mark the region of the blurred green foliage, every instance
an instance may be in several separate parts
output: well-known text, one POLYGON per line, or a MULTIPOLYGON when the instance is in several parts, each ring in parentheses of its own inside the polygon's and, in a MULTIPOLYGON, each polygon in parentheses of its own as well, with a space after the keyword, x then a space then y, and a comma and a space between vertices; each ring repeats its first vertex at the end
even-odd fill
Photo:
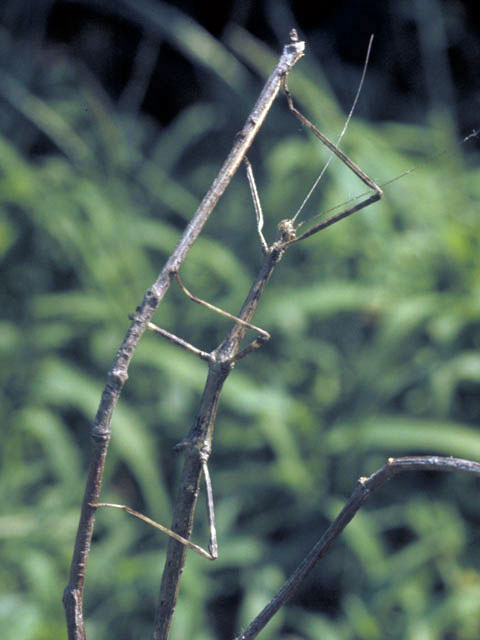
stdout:
MULTIPOLYGON (((221 559, 212 565, 190 553, 172 638, 230 639, 260 610, 342 507, 358 476, 371 473, 391 455, 430 453, 480 459, 479 406, 480 361, 479 170, 467 164, 456 147, 454 125, 445 114, 432 113, 429 126, 352 122, 343 149, 380 184, 416 165, 418 170, 386 187, 386 200, 291 249, 278 268, 254 321, 272 333, 272 342, 237 366, 222 394, 211 464, 221 559)), ((5 640, 65 638, 61 594, 66 583, 88 460, 89 432, 111 361, 128 325, 128 318, 174 247, 258 94, 261 82, 245 67, 267 76, 277 56, 239 30, 229 32, 230 51, 190 24, 196 45, 183 53, 212 72, 212 102, 193 105, 164 130, 138 114, 119 111, 85 71, 60 55, 28 57, 1 31, 0 106, 0 237, 4 282, 0 331, 2 390, 0 624, 5 640), (213 43, 223 57, 211 56, 213 43)), ((371 500, 293 600, 262 634, 261 638, 475 640, 480 636, 478 552, 478 481, 462 476, 415 474, 398 477, 371 500)), ((182 459, 171 448, 186 434, 198 403, 207 371, 203 363, 150 334, 144 336, 115 416, 102 499, 129 505, 168 525, 182 459)), ((85 612, 89 637, 97 639, 149 637, 167 539, 121 512, 100 510, 87 575, 85 612)), ((196 294, 232 312, 237 311, 262 260, 246 178, 239 171, 181 271, 186 285, 196 294)), ((267 235, 272 241, 276 222, 294 213, 327 156, 318 141, 302 131, 280 97, 251 152, 266 219, 267 235)), ((226 333, 229 322, 186 300, 173 285, 156 316, 156 322, 204 349, 213 349, 226 333)), ((314 60, 306 57, 291 75, 289 85, 303 112, 333 139, 346 118, 314 60)), ((302 219, 334 207, 364 190, 362 184, 335 160, 302 219)), ((200 502, 194 541, 207 543, 204 508, 200 502)), ((169 25, 179 42, 186 43, 182 23, 169 25)))

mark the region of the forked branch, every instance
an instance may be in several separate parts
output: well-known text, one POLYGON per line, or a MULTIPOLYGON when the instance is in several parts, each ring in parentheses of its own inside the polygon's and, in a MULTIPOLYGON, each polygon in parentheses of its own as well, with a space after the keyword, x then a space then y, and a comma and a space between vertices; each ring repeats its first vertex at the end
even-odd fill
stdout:
POLYGON ((111 424, 113 413, 127 378, 129 365, 141 337, 151 322, 153 315, 169 287, 172 275, 178 272, 187 254, 232 178, 261 126, 280 89, 282 81, 304 52, 304 43, 292 38, 290 43, 285 46, 282 54, 244 126, 236 137, 234 144, 218 175, 202 201, 178 244, 153 285, 146 291, 143 301, 132 318, 131 324, 113 362, 92 429, 92 450, 73 556, 68 584, 65 589, 63 600, 66 615, 69 640, 85 640, 85 631, 83 617, 83 595, 86 569, 93 532, 96 509, 92 504, 97 504, 101 488, 106 456, 111 435, 111 424))

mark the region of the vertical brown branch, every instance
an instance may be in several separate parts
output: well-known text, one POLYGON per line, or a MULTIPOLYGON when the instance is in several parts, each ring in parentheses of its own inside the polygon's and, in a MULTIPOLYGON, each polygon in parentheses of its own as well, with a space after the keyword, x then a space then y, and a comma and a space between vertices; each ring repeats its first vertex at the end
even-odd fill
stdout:
POLYGON ((73 556, 69 582, 65 589, 63 599, 67 622, 69 640, 85 640, 83 616, 83 596, 86 568, 91 542, 96 510, 89 505, 98 502, 107 450, 111 435, 111 419, 119 397, 128 376, 128 368, 139 341, 159 304, 169 287, 172 274, 177 272, 204 225, 233 176, 262 124, 279 90, 282 80, 303 54, 305 43, 293 41, 284 48, 278 63, 267 82, 254 108, 236 139, 232 149, 214 182, 202 201, 178 244, 151 288, 147 290, 113 362, 92 429, 92 450, 73 556))

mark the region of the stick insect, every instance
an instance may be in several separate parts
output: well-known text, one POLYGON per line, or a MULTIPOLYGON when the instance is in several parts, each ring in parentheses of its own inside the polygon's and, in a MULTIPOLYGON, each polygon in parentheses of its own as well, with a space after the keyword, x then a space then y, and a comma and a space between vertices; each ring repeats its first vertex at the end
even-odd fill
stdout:
MULTIPOLYGON (((256 216, 257 229, 264 258, 264 262, 238 316, 233 315, 191 294, 181 280, 177 271, 172 273, 183 293, 193 301, 234 321, 234 329, 219 347, 210 353, 201 350, 182 339, 151 323, 147 324, 150 330, 173 343, 187 350, 208 362, 210 366, 220 365, 232 368, 233 364, 259 347, 270 338, 270 334, 250 322, 264 288, 275 266, 290 246, 307 238, 379 200, 383 195, 382 189, 343 152, 338 146, 344 135, 357 103, 364 80, 372 43, 373 35, 370 40, 361 80, 350 112, 336 144, 332 142, 311 123, 294 105, 292 96, 284 78, 283 85, 289 109, 331 152, 330 157, 295 215, 279 222, 276 236, 272 244, 268 245, 263 234, 263 214, 251 164, 245 156, 247 177, 251 192, 256 216), (317 224, 298 236, 295 223, 300 213, 324 174, 333 156, 338 157, 372 192, 361 201, 333 216, 317 224), (242 350, 238 348, 247 328, 253 330, 258 336, 242 350)), ((208 436, 198 448, 201 462, 201 468, 206 486, 207 510, 209 525, 209 547, 208 551, 175 532, 126 506, 112 503, 89 503, 93 507, 107 506, 121 509, 157 528, 178 542, 211 560, 218 558, 212 486, 207 464, 210 453, 214 416, 213 412, 212 422, 208 430, 208 436)), ((189 445, 188 437, 176 446, 176 450, 181 450, 189 445)), ((292 31, 291 38, 295 40, 296 32, 292 31)))

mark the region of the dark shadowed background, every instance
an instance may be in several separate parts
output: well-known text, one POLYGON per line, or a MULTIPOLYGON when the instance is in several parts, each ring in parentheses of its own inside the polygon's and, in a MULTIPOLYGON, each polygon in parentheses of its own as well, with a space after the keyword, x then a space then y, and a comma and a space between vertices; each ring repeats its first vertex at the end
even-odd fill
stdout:
MULTIPOLYGON (((210 468, 216 501, 220 557, 213 565, 190 553, 171 639, 227 640, 237 634, 267 602, 337 514, 359 477, 373 472, 390 456, 430 453, 480 459, 480 308, 478 139, 460 142, 480 125, 480 5, 456 0, 200 3, 145 0, 36 1, 4 0, 0 7, 0 237, 2 275, 0 336, 2 437, 0 479, 0 627, 6 640, 66 638, 61 598, 67 580, 89 452, 89 432, 112 359, 128 326, 128 318, 169 255, 219 168, 294 27, 306 42, 306 54, 288 78, 300 109, 331 138, 338 136, 355 96, 371 32, 376 34, 365 85, 342 147, 377 183, 385 184, 414 166, 417 170, 385 187, 385 200, 291 249, 279 266, 254 321, 272 333, 270 344, 237 365, 222 395, 210 468)), ((476 640, 480 637, 479 482, 469 477, 420 473, 399 477, 376 494, 289 604, 259 637, 266 639, 345 640, 476 640)), ((102 499, 127 504, 168 526, 182 459, 171 450, 188 430, 205 381, 205 364, 150 335, 145 335, 130 369, 130 377, 116 412, 102 499)), ((167 539, 122 512, 100 510, 87 574, 85 614, 89 639, 150 637, 167 539)), ((191 291, 235 314, 261 262, 253 208, 244 174, 238 172, 181 271, 191 291)), ((318 141, 301 128, 280 96, 250 152, 271 241, 278 221, 294 213, 328 156, 318 141)), ((154 321, 204 349, 213 349, 225 334, 229 322, 191 303, 172 286, 154 321)), ((301 217, 303 222, 360 194, 364 186, 335 160, 301 217)), ((200 500, 193 541, 207 545, 206 517, 200 500)))

